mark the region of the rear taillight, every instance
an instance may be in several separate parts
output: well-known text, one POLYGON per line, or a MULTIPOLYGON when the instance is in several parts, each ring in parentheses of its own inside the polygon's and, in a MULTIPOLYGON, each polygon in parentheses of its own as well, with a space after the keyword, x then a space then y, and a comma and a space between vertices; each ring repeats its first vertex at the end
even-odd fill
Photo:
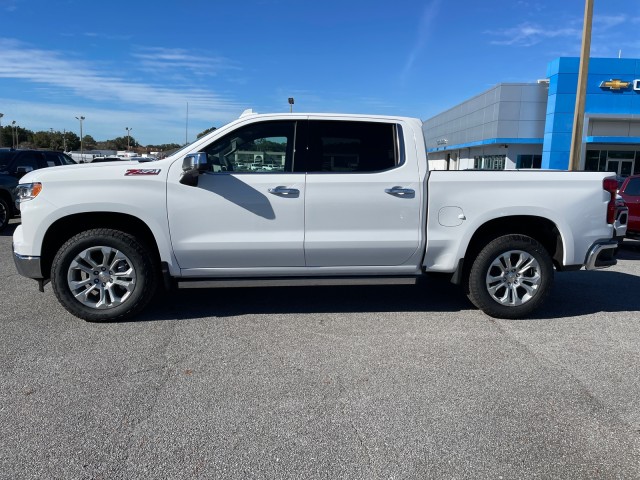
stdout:
POLYGON ((615 177, 608 177, 603 180, 603 189, 610 193, 610 199, 607 206, 607 224, 613 224, 615 220, 616 214, 616 200, 618 184, 615 177))

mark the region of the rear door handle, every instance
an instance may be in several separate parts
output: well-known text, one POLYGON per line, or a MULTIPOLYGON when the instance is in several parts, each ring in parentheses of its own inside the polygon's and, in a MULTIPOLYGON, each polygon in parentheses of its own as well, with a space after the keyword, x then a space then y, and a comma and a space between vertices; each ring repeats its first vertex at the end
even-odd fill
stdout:
POLYGON ((283 197, 299 197, 300 192, 298 189, 285 187, 286 186, 278 186, 273 188, 269 188, 268 191, 271 194, 283 197))
POLYGON ((401 186, 395 186, 384 191, 391 195, 398 197, 407 198, 411 198, 415 197, 415 192, 413 189, 400 187, 401 186))

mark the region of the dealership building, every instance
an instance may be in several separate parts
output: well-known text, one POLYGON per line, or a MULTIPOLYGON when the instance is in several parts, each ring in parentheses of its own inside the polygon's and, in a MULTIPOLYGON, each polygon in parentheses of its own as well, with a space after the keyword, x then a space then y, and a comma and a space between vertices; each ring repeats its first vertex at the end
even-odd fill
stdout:
MULTIPOLYGON (((434 169, 504 169, 525 168, 568 169, 580 58, 561 57, 549 64, 546 78, 533 83, 501 83, 425 121, 423 126, 430 166, 434 169)), ((622 176, 640 173, 640 59, 625 59, 591 58, 589 66, 580 170, 597 171, 610 171, 622 176)))

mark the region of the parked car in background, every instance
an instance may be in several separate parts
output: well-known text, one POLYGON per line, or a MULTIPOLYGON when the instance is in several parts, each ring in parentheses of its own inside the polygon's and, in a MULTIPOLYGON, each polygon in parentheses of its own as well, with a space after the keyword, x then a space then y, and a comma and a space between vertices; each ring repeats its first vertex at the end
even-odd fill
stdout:
POLYGON ((14 189, 18 183, 18 180, 27 173, 37 169, 55 166, 67 165, 76 163, 69 156, 61 152, 56 151, 38 150, 25 150, 3 149, 0 152, 0 231, 6 227, 10 219, 18 215, 19 212, 15 204, 14 189))
POLYGON ((626 236, 629 238, 633 238, 640 239, 640 175, 633 175, 626 178, 622 184, 618 192, 624 201, 628 208, 628 226, 626 236))
POLYGON ((14 217, 17 213, 17 210, 15 206, 15 188, 19 181, 14 177, 7 175, 0 175, 0 231, 4 230, 8 224, 10 219, 14 217))
POLYGON ((25 174, 31 171, 43 168, 55 166, 76 164, 71 157, 62 152, 45 150, 4 150, 0 152, 0 174, 9 175, 19 179, 25 174))

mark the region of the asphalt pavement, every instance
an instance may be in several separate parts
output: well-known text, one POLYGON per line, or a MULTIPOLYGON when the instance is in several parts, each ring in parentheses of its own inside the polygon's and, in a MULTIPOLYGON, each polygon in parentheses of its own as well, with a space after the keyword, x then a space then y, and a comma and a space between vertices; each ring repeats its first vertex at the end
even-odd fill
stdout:
POLYGON ((473 308, 458 288, 436 277, 412 286, 237 288, 185 290, 160 296, 134 321, 90 325, 70 315, 57 302, 49 285, 40 293, 35 282, 17 275, 11 255, 11 227, 0 236, 0 479, 46 478, 87 479, 175 478, 290 479, 391 479, 640 478, 640 242, 624 242, 617 266, 604 271, 558 273, 550 299, 534 318, 516 321, 494 320, 473 308))

